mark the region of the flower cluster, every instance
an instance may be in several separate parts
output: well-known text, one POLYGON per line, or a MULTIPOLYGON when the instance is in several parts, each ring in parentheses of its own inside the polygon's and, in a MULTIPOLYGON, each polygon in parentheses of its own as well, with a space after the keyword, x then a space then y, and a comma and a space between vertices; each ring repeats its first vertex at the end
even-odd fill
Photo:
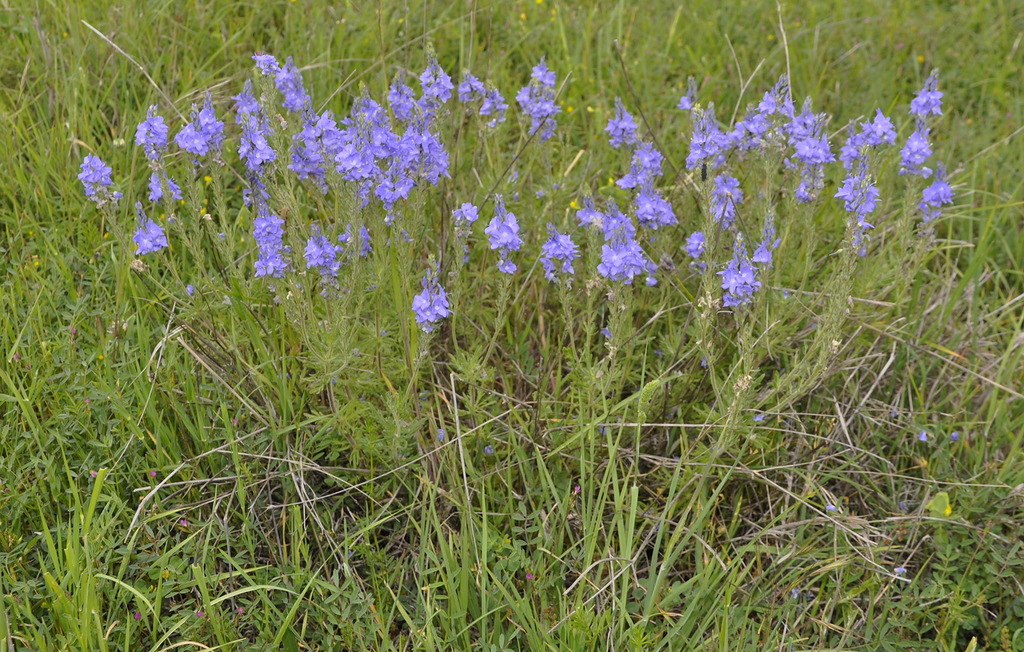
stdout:
POLYGON ((292 58, 288 57, 284 65, 280 65, 273 55, 262 53, 258 53, 253 56, 257 68, 263 75, 272 76, 279 92, 284 96, 283 105, 289 112, 300 112, 312 102, 305 89, 301 73, 294 64, 292 58))
POLYGON ((542 247, 542 254, 540 258, 540 262, 545 271, 545 276, 548 280, 556 281, 556 262, 561 262, 560 272, 567 275, 574 275, 572 263, 578 256, 578 248, 569 235, 558 232, 553 224, 549 223, 548 228, 549 238, 542 247))
POLYGON ((631 284, 634 276, 647 273, 647 285, 653 285, 657 283, 653 274, 657 267, 648 257, 636 238, 636 228, 629 217, 623 214, 613 200, 609 200, 607 208, 599 220, 592 222, 602 224, 605 242, 602 246, 601 259, 597 269, 600 275, 611 281, 623 281, 626 285, 631 284))
POLYGON ((720 224, 723 229, 727 229, 734 223, 737 205, 742 203, 745 198, 738 179, 724 174, 715 176, 711 197, 711 213, 716 223, 720 224))
POLYGON ((637 131, 637 125, 634 119, 626 110, 621 99, 616 97, 615 104, 615 114, 609 121, 605 129, 609 136, 611 146, 617 149, 624 145, 632 146, 638 142, 637 131))
MULTIPOLYGON (((256 277, 281 278, 297 263, 288 247, 284 216, 296 214, 276 205, 291 189, 274 188, 273 181, 287 169, 315 195, 311 203, 321 207, 319 194, 342 193, 342 206, 351 199, 360 217, 344 229, 320 216, 303 235, 305 267, 321 286, 338 289, 340 272, 372 252, 370 225, 382 219, 386 233, 375 234, 386 247, 401 238, 410 243, 419 225, 402 222, 414 214, 405 207, 416 190, 449 177, 449 154, 441 138, 445 105, 455 94, 462 103, 477 105, 491 128, 503 122, 508 105, 499 91, 466 70, 457 88, 432 52, 419 79, 419 94, 407 84, 405 72, 394 76, 382 106, 366 90, 354 100, 346 117, 315 111, 299 69, 289 57, 282 66, 273 55, 255 54, 255 71, 274 84, 291 119, 278 116, 265 93, 258 100, 249 79, 235 99, 238 156, 246 183, 242 198, 252 209, 256 277)), ((815 201, 826 187, 828 165, 837 159, 827 136, 828 114, 814 112, 810 98, 796 112, 788 79, 785 75, 731 126, 719 124, 714 105, 698 106, 696 84, 691 77, 678 107, 688 113, 693 128, 685 168, 700 171, 708 225, 679 241, 663 234, 679 222, 667 190, 682 195, 681 177, 660 190, 666 158, 654 143, 642 138, 637 122, 618 97, 605 130, 612 148, 628 151, 629 169, 602 193, 632 192, 628 206, 609 198, 598 205, 586 195, 576 213, 577 223, 602 240, 596 272, 606 283, 632 284, 638 276, 655 286, 658 267, 647 252, 658 246, 660 267, 675 272, 673 257, 686 253, 692 269, 720 282, 725 307, 740 307, 754 301, 781 242, 776 233, 776 194, 766 187, 747 203, 740 178, 752 194, 757 185, 743 164, 758 157, 792 181, 790 192, 781 194, 803 203, 815 201), (764 203, 759 239, 740 218, 764 203)), ((865 256, 871 222, 882 201, 875 174, 897 137, 895 124, 879 108, 872 118, 851 123, 838 157, 846 173, 834 192, 847 214, 854 247, 865 256)), ((933 163, 928 120, 943 113, 937 75, 934 71, 909 106, 916 127, 900 150, 901 173, 930 180, 916 203, 926 224, 936 219, 954 197, 942 162, 933 163)), ((531 234, 496 194, 493 217, 484 229, 490 249, 498 252, 498 271, 510 275, 518 269, 512 255, 531 246, 539 248, 539 263, 547 280, 565 283, 581 254, 571 232, 562 233, 549 221, 546 240, 528 244, 531 234)), ((211 160, 220 165, 226 130, 208 92, 201 107, 195 107, 172 141, 196 168, 211 160)), ((168 173, 170 129, 153 105, 137 128, 135 138, 150 166, 149 199, 155 202, 181 198, 181 190, 168 173)), ((556 129, 555 75, 542 59, 532 70, 530 83, 516 94, 518 104, 531 121, 530 134, 547 141, 556 129)), ((438 279, 440 266, 432 260, 412 306, 418 324, 427 333, 452 312, 448 297, 438 279)), ((441 250, 462 255, 452 274, 469 261, 469 240, 481 211, 467 201, 452 211, 451 239, 441 250)), ((101 205, 121 196, 112 190, 111 168, 93 154, 85 156, 79 175, 87 197, 101 205)), ((137 205, 134 240, 139 256, 168 248, 168 234, 137 205)), ((295 233, 306 230, 300 225, 289 225, 295 233)))
POLYGON ((436 264, 431 264, 422 280, 423 290, 415 296, 412 302, 412 308, 416 321, 422 330, 429 333, 433 331, 439 321, 449 316, 451 312, 447 293, 437 280, 438 270, 436 264))
POLYGON ((502 196, 498 195, 494 197, 495 209, 495 216, 484 230, 489 239, 491 250, 499 250, 500 258, 497 268, 502 272, 508 274, 514 273, 518 267, 510 259, 511 252, 518 251, 524 242, 519 234, 519 224, 515 215, 506 209, 502 196))
POLYGON ((813 201, 824 186, 824 165, 835 160, 824 129, 828 115, 821 113, 817 114, 813 112, 810 98, 807 98, 801 113, 795 115, 785 128, 793 148, 800 172, 800 182, 795 192, 795 196, 798 201, 806 203, 813 201))
POLYGON ((191 122, 185 124, 175 137, 175 142, 179 148, 191 154, 196 157, 195 164, 199 165, 198 158, 206 156, 212 152, 214 156, 218 156, 224 139, 224 123, 217 119, 212 102, 211 94, 207 91, 202 109, 198 109, 194 104, 191 111, 191 122))
POLYGON ((555 102, 555 74, 547 68, 543 58, 533 69, 531 76, 531 83, 521 89, 517 94, 516 98, 521 108, 531 119, 531 134, 539 132, 541 142, 546 141, 552 137, 556 124, 554 117, 559 113, 560 109, 555 102))
POLYGON ((938 71, 934 69, 927 79, 924 86, 917 94, 910 106, 910 114, 915 117, 915 130, 908 139, 902 150, 902 168, 901 173, 919 175, 926 178, 930 176, 932 171, 923 165, 932 154, 931 145, 929 141, 930 129, 927 123, 927 116, 932 115, 938 116, 942 115, 941 106, 943 93, 937 90, 938 82, 938 71))
POLYGON ((159 201, 166 196, 176 200, 181 199, 182 195, 179 187, 166 173, 163 159, 167 149, 169 132, 163 117, 157 114, 157 106, 153 105, 148 110, 146 119, 139 124, 136 131, 136 144, 143 147, 152 171, 149 183, 150 194, 148 198, 152 201, 159 201))
POLYGON ((140 201, 135 204, 137 223, 137 229, 133 237, 135 243, 137 247, 136 254, 141 255, 156 252, 168 246, 168 242, 163 228, 147 216, 140 201))
POLYGON ((724 291, 723 305, 727 307, 736 307, 750 302, 754 294, 761 286, 761 282, 756 278, 758 272, 746 255, 746 247, 740 237, 735 244, 732 258, 724 270, 717 273, 723 278, 721 286, 724 291))
POLYGON ((78 178, 83 184, 86 197, 101 205, 109 201, 116 202, 121 196, 121 192, 111 192, 112 180, 112 168, 104 163, 100 158, 89 153, 84 158, 78 178))

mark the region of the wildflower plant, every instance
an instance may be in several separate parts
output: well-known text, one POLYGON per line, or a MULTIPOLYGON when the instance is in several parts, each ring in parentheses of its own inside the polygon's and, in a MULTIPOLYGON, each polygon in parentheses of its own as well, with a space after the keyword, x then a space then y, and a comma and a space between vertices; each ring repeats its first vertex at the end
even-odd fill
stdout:
MULTIPOLYGON (((956 199, 945 166, 934 160, 930 121, 942 114, 935 74, 910 104, 913 132, 899 145, 900 120, 878 111, 835 132, 829 115, 807 99, 796 111, 789 77, 778 78, 730 125, 699 97, 693 79, 666 125, 639 125, 620 98, 613 100, 599 145, 615 168, 560 162, 573 122, 557 127, 556 65, 540 60, 510 107, 498 86, 465 70, 456 85, 438 54, 429 49, 420 75, 389 69, 381 82, 318 105, 297 62, 262 53, 252 56, 253 75, 223 107, 208 92, 170 139, 171 127, 152 107, 137 127, 136 142, 150 169, 148 204, 138 203, 129 256, 145 256, 153 288, 174 287, 195 342, 210 345, 198 360, 218 365, 274 448, 307 442, 325 459, 349 458, 352 468, 404 469, 429 455, 430 472, 445 481, 479 466, 504 473, 505 456, 519 438, 546 451, 575 455, 586 483, 612 482, 623 468, 671 458, 669 446, 689 446, 679 433, 697 423, 692 443, 713 468, 732 468, 725 456, 765 446, 766 415, 796 413, 815 387, 836 373, 844 348, 857 346, 854 323, 879 319, 895 287, 864 285, 858 272, 883 257, 901 258, 879 234, 886 218, 933 225, 956 199), (208 338, 199 326, 216 310, 231 326, 208 338), (546 160, 519 170, 516 165, 544 142, 546 160), (858 290, 874 298, 856 303, 858 290)), ((90 153, 79 172, 86 196, 131 230, 117 207, 111 168, 90 153)), ((844 500, 826 508, 830 520, 841 520, 852 504, 844 500)), ((911 248, 926 254, 930 243, 923 229, 911 248)), ((706 474, 691 477, 699 492, 712 491, 706 474)), ((667 474, 675 491, 684 469, 667 474)), ((647 615, 661 607, 645 596, 647 615)))

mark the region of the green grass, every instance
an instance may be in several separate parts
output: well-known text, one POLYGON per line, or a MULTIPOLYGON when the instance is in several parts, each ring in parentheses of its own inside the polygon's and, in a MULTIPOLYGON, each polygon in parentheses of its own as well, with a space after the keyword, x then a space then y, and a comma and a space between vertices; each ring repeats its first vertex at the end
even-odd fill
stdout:
MULTIPOLYGON (((298 2, 0 3, 0 482, 0 641, 11 649, 240 649, 613 650, 859 649, 1024 650, 1024 211, 1021 138, 1024 7, 1015 2, 788 2, 778 11, 771 3, 553 2, 316 3, 298 2), (688 120, 674 107, 691 74, 725 120, 790 70, 795 95, 832 114, 833 132, 880 105, 908 135, 907 102, 933 67, 940 67, 945 113, 932 131, 938 156, 950 164, 959 199, 940 221, 932 248, 910 265, 899 227, 906 185, 890 168, 882 188, 887 200, 871 257, 858 262, 846 304, 838 255, 844 218, 830 199, 813 213, 781 212, 779 260, 770 283, 793 290, 790 300, 766 299, 743 319, 701 312, 702 287, 670 240, 702 225, 692 180, 668 173, 665 185, 683 224, 656 244, 680 265, 657 289, 617 294, 629 310, 606 312, 606 288, 587 289, 596 260, 580 259, 581 278, 565 296, 548 284, 528 254, 505 301, 492 254, 476 243, 469 273, 460 277, 453 320, 431 339, 416 330, 407 308, 431 252, 448 246, 436 227, 454 206, 497 189, 522 193, 515 210, 529 229, 571 225, 570 203, 589 193, 629 198, 608 183, 629 165, 602 133, 616 96, 645 118, 674 170, 686 156, 688 120), (344 115, 363 86, 378 98, 398 70, 422 70, 428 43, 454 78, 467 68, 497 84, 510 102, 541 55, 562 80, 558 135, 550 145, 529 141, 514 108, 499 137, 486 137, 452 108, 452 174, 408 219, 418 245, 377 246, 369 264, 346 271, 346 287, 380 286, 326 303, 313 292, 282 301, 251 279, 250 218, 232 189, 226 211, 202 181, 227 240, 219 254, 178 246, 137 274, 120 238, 132 218, 129 201, 108 217, 85 201, 76 175, 84 154, 96 153, 112 165, 127 197, 143 196, 147 162, 133 143, 135 127, 153 102, 170 121, 212 87, 220 114, 250 73, 253 50, 296 58, 315 103, 344 115), (596 334, 608 318, 614 333, 636 332, 609 351, 596 334), (243 257, 222 276, 212 269, 227 254, 243 257), (950 514, 930 501, 942 492, 950 499, 950 514), (505 181, 513 160, 519 185, 505 181)), ((274 198, 303 216, 354 214, 345 199, 319 200, 294 184, 274 198)), ((752 207, 762 171, 743 176, 752 207)))

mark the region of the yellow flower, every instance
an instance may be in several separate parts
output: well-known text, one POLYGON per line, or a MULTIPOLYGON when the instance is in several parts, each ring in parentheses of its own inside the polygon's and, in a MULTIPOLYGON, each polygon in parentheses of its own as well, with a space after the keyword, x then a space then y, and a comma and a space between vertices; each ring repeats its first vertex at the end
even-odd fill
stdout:
POLYGON ((952 507, 948 504, 945 508, 944 513, 947 517, 951 515, 952 511, 952 507))
POLYGON ((578 209, 579 207, 578 203, 575 199, 570 202, 570 208, 574 209, 578 209))
POLYGON ((767 40, 774 40, 774 38, 775 38, 773 34, 768 34, 767 38, 769 39, 767 40))
POLYGON ((573 106, 569 105, 566 108, 566 112, 568 113, 572 113, 574 110, 573 106))
POLYGON ((925 59, 923 55, 918 55, 916 59, 918 63, 924 63, 925 59))
POLYGON ((34 263, 33 263, 35 267, 39 267, 40 266, 40 262, 37 260, 38 261, 34 261, 34 263))
POLYGON ((101 361, 105 359, 105 356, 101 354, 98 357, 99 360, 101 361))
POLYGON ((520 18, 521 20, 525 20, 526 18, 526 16, 525 12, 524 12, 520 14, 520 18))
POLYGON ((213 178, 211 176, 207 175, 205 177, 204 175, 204 180, 207 184, 208 183, 212 182, 213 178))

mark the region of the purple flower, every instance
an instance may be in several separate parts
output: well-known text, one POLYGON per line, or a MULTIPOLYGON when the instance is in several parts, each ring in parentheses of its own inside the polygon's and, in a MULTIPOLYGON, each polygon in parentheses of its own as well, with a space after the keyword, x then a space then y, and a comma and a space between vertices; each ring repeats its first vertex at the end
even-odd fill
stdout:
POLYGON ((175 137, 175 141, 179 148, 197 157, 205 156, 211 152, 219 152, 224 139, 224 123, 217 120, 210 93, 206 92, 203 108, 199 111, 194 104, 191 111, 191 122, 185 125, 175 137))
POLYGON ((323 194, 327 193, 328 189, 324 167, 324 154, 329 146, 328 139, 337 136, 336 126, 329 112, 325 112, 323 116, 317 116, 308 105, 303 112, 303 128, 293 136, 292 157, 288 168, 295 172, 300 180, 312 178, 323 194))
POLYGON ((485 89, 484 85, 477 77, 466 71, 458 87, 458 94, 459 100, 465 103, 475 101, 484 97, 485 89))
POLYGON ((704 235, 701 231, 696 231, 687 237, 685 250, 687 255, 695 259, 700 259, 704 252, 706 247, 706 240, 704 235))
POLYGON ((922 165, 931 156, 932 150, 928 139, 929 130, 923 123, 919 123, 916 129, 909 137, 901 153, 901 164, 904 168, 899 172, 903 174, 908 173, 928 177, 932 171, 922 165))
POLYGON ((923 119, 930 114, 939 115, 943 115, 941 110, 943 93, 937 90, 938 76, 938 70, 935 68, 927 79, 924 86, 917 94, 910 106, 910 113, 923 119))
POLYGON ((284 234, 283 228, 284 220, 270 213, 264 202, 259 202, 257 210, 257 216, 254 222, 254 234, 258 247, 258 254, 255 267, 257 277, 268 276, 278 278, 282 277, 289 264, 283 256, 289 251, 283 242, 284 234))
POLYGON ((603 225, 603 214, 596 209, 592 197, 588 195, 583 198, 583 206, 577 212, 577 219, 580 224, 584 226, 588 226, 595 224, 600 227, 603 225))
MULTIPOLYGON (((801 181, 795 193, 796 200, 806 203, 814 200, 824 185, 824 165, 835 160, 824 129, 827 119, 827 113, 815 114, 812 109, 811 99, 807 97, 802 111, 791 119, 784 128, 794 149, 796 162, 799 164, 801 181)), ((791 166, 797 164, 790 162, 791 166)))
POLYGON ((159 201, 164 197, 165 189, 173 200, 180 200, 182 196, 180 188, 175 182, 162 171, 158 172, 152 172, 148 186, 150 191, 149 200, 154 202, 159 201))
MULTIPOLYGON (((189 296, 193 296, 195 289, 193 285, 190 284, 186 286, 186 291, 189 296)), ((150 474, 151 476, 155 476, 156 472, 151 470, 150 474)))
POLYGON ((662 226, 676 225, 678 221, 670 203, 658 194, 649 181, 643 185, 636 197, 635 204, 635 211, 638 223, 643 227, 655 230, 662 226))
POLYGON ((456 226, 468 227, 478 219, 478 210, 476 206, 469 202, 464 202, 461 207, 453 211, 453 218, 454 216, 456 226))
POLYGON ((883 144, 894 145, 896 138, 896 130, 891 120, 884 115, 881 109, 876 109, 876 115, 873 121, 862 125, 861 130, 865 137, 865 144, 872 146, 879 146, 883 144))
POLYGON ((770 210, 765 217, 765 222, 763 227, 762 238, 752 257, 752 262, 765 265, 770 267, 772 263, 772 252, 777 247, 781 240, 776 238, 776 232, 774 224, 774 214, 770 210))
POLYGON ((661 165, 664 158, 651 143, 642 143, 635 150, 632 157, 630 171, 623 177, 616 182, 619 187, 629 189, 649 184, 662 175, 661 165))
POLYGON ((136 144, 143 147, 147 157, 151 161, 157 161, 166 149, 168 141, 168 128, 162 116, 157 115, 157 105, 151 105, 148 110, 146 119, 138 125, 136 133, 136 144))
POLYGON ((490 248, 500 250, 500 260, 497 268, 504 273, 511 274, 516 270, 516 266, 509 258, 509 253, 519 250, 523 242, 519 235, 519 225, 515 215, 506 209, 501 195, 495 195, 495 216, 485 229, 485 234, 489 236, 490 248))
POLYGON ((399 199, 407 199, 414 184, 413 180, 405 174, 400 166, 392 163, 387 172, 381 176, 375 190, 375 194, 382 202, 386 210, 390 210, 399 199))
POLYGON ((366 258, 372 251, 372 243, 370 234, 365 225, 360 227, 360 247, 359 256, 362 258, 366 258))
POLYGON ((388 95, 388 102, 396 118, 403 122, 411 122, 414 116, 417 105, 414 96, 413 90, 397 78, 391 84, 388 95))
POLYGON ((163 228, 158 224, 147 217, 143 209, 141 202, 137 202, 135 207, 137 219, 137 229, 133 237, 133 239, 137 246, 136 255, 143 255, 158 251, 168 246, 168 242, 163 228))
POLYGON ((894 568, 894 573, 898 576, 902 577, 906 575, 908 571, 907 571, 906 567, 902 566, 901 566, 894 568))
POLYGON ((87 197, 99 203, 111 195, 109 189, 112 184, 111 174, 113 169, 96 156, 88 153, 84 158, 78 178, 82 182, 87 197))
POLYGON ((547 67, 543 58, 534 68, 531 75, 531 83, 521 89, 517 94, 516 98, 522 109, 531 119, 531 134, 539 131, 541 143, 547 140, 553 135, 556 124, 554 118, 561 110, 554 102, 555 84, 555 75, 547 67))
POLYGON ((133 615, 133 619, 137 621, 141 619, 142 615, 141 612, 136 611, 133 615))
POLYGON ((437 266, 431 262, 422 281, 423 290, 413 298, 412 307, 416 321, 424 332, 432 332, 438 322, 451 314, 450 306, 446 292, 436 280, 437 266))
POLYGON ((761 282, 757 278, 757 269, 751 265, 746 255, 746 247, 739 238, 734 247, 733 257, 725 269, 717 273, 723 278, 721 286, 724 292, 723 304, 727 307, 739 306, 750 302, 755 292, 761 287, 761 282))
POLYGON ((724 150, 728 143, 728 137, 719 130, 713 104, 709 104, 706 110, 696 109, 690 148, 686 161, 687 169, 693 170, 705 165, 712 168, 724 161, 724 150))
POLYGON ((837 512, 838 508, 834 505, 832 504, 828 504, 825 508, 827 512, 837 512))
POLYGON ((633 145, 637 143, 637 125, 633 118, 626 110, 621 99, 616 97, 615 104, 615 114, 609 121, 605 130, 609 135, 611 147, 618 149, 621 145, 633 145))
POLYGON ((640 274, 654 272, 655 266, 649 260, 640 245, 630 233, 629 229, 618 229, 602 247, 601 261, 598 266, 598 274, 612 281, 623 281, 627 284, 631 284, 634 277, 640 274))
POLYGON ((313 223, 311 235, 307 241, 305 256, 307 264, 307 269, 317 268, 322 276, 336 277, 341 266, 338 255, 343 249, 342 245, 336 244, 322 234, 319 224, 313 223))
POLYGON ((292 57, 288 57, 284 65, 279 68, 274 74, 276 87, 284 97, 282 104, 289 112, 298 112, 311 103, 311 99, 304 87, 302 76, 298 68, 294 65, 292 57))
POLYGON ((492 87, 488 87, 484 95, 482 104, 479 112, 481 116, 493 116, 492 120, 486 124, 492 128, 505 121, 505 113, 508 108, 508 104, 497 88, 492 87))
POLYGON ((950 441, 955 442, 959 441, 960 437, 960 433, 957 431, 953 431, 950 435, 950 441))
POLYGON ((940 206, 952 204, 954 196, 952 189, 947 182, 945 166, 939 162, 937 166, 932 184, 922 190, 922 199, 919 206, 923 214, 923 222, 928 223, 940 216, 940 206))
POLYGON ((736 213, 736 205, 743 202, 744 195, 736 178, 724 174, 717 176, 714 180, 714 185, 711 198, 711 212, 715 221, 721 225, 723 229, 727 229, 733 223, 736 213))
POLYGON ((441 67, 435 58, 431 55, 429 59, 427 67, 420 77, 423 91, 423 96, 436 106, 438 106, 448 101, 451 96, 454 86, 450 78, 441 67))
POLYGON ((274 56, 270 54, 256 52, 252 57, 258 70, 265 75, 275 75, 280 69, 280 65, 274 56))
POLYGON ((493 455, 494 453, 494 449, 492 445, 486 445, 483 450, 484 454, 487 455, 493 455))
POLYGON ((681 110, 688 111, 693 109, 696 103, 697 95, 697 90, 696 81, 692 76, 687 79, 687 89, 683 96, 680 99, 676 107, 681 110))
POLYGON ((243 123, 238 152, 240 158, 252 172, 259 174, 263 165, 276 159, 276 154, 269 144, 267 138, 272 132, 265 118, 258 112, 246 116, 243 123))
POLYGON ((570 275, 574 274, 572 262, 578 255, 578 248, 569 235, 559 233, 553 224, 548 224, 549 239, 542 247, 540 262, 545 271, 545 277, 551 281, 556 281, 556 260, 561 262, 561 272, 570 275))
POLYGON ((867 241, 864 231, 875 227, 867 221, 867 216, 875 209, 880 193, 869 174, 866 163, 862 161, 857 164, 855 169, 845 178, 842 185, 834 197, 844 200, 844 208, 855 222, 853 245, 859 247, 860 256, 866 255, 866 247, 867 241))
POLYGON ((256 114, 259 110, 259 105, 253 94, 252 81, 247 79, 240 94, 231 98, 235 100, 236 124, 243 124, 249 114, 256 114))

